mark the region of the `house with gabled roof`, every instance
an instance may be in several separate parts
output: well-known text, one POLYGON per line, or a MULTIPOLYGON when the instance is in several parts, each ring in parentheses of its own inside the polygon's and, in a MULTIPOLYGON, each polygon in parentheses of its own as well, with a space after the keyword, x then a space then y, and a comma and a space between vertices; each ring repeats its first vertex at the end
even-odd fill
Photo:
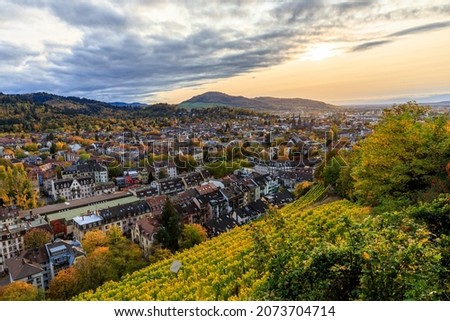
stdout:
POLYGON ((149 254, 154 241, 154 236, 157 231, 159 227, 159 223, 155 218, 149 217, 145 217, 137 220, 133 226, 131 230, 131 239, 134 243, 138 244, 145 254, 147 255, 149 254))
POLYGON ((9 273, 10 278, 10 282, 20 281, 25 282, 39 288, 44 289, 48 287, 48 283, 51 278, 48 257, 45 246, 42 247, 28 250, 21 253, 19 256, 10 258, 6 260, 6 267, 9 273))

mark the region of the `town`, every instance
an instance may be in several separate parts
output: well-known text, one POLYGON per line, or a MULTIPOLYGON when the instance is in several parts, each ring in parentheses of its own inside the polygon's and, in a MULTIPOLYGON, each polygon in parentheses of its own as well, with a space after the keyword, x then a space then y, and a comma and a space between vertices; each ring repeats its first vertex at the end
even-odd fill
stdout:
POLYGON ((7 134, 0 135, 0 155, 3 172, 7 166, 22 166, 37 198, 38 208, 28 208, 3 202, 1 212, 0 272, 2 285, 17 281, 23 281, 45 290, 58 271, 75 263, 77 258, 85 254, 80 242, 89 231, 98 230, 105 232, 115 226, 129 239, 140 247, 145 258, 151 256, 155 234, 160 226, 159 220, 166 202, 170 201, 185 224, 201 224, 212 237, 254 220, 265 214, 270 206, 281 207, 294 201, 296 197, 295 187, 301 183, 314 181, 315 171, 333 148, 345 151, 370 132, 381 116, 381 110, 328 113, 272 115, 269 119, 264 115, 244 115, 218 122, 178 122, 149 131, 129 131, 125 132, 77 130, 77 133, 54 132, 49 133, 7 134), (52 234, 52 241, 38 248, 25 248, 25 235, 34 229, 43 229, 52 234))

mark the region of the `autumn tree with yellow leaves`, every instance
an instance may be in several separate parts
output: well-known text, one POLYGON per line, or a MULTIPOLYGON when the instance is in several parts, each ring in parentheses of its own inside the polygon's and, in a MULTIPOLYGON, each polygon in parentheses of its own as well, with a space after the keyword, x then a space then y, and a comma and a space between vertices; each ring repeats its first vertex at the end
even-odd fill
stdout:
POLYGON ((37 203, 38 196, 34 190, 30 181, 29 180, 22 164, 18 164, 16 165, 0 165, 0 205, 10 206, 11 205, 16 205, 24 209, 28 209, 37 207, 37 203))

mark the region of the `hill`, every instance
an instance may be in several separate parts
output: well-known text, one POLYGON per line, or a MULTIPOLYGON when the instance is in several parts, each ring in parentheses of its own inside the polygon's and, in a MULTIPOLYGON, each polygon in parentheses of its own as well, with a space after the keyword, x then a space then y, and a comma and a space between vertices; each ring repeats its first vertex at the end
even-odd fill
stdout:
MULTIPOLYGON (((378 215, 372 215, 368 209, 347 201, 338 201, 309 208, 311 202, 320 198, 324 190, 323 186, 318 185, 302 198, 278 211, 272 211, 260 221, 239 227, 188 250, 156 263, 125 277, 120 282, 108 282, 96 290, 80 294, 76 299, 81 300, 324 300, 422 300, 441 299, 446 290, 448 269, 444 269, 448 257, 425 226, 413 218, 408 211, 378 215), (176 276, 168 269, 175 259, 182 263, 181 269, 176 276)), ((445 212, 449 210, 449 199, 445 198, 447 206, 445 212)), ((429 208, 442 208, 443 204, 429 208)))
POLYGON ((264 97, 248 98, 241 96, 233 96, 218 92, 206 92, 206 93, 196 96, 179 104, 178 106, 189 109, 196 108, 200 108, 220 106, 234 107, 250 109, 257 111, 283 113, 289 113, 303 111, 315 112, 318 111, 333 111, 340 110, 340 107, 323 102, 314 100, 298 98, 284 98, 264 97))
POLYGON ((119 102, 110 102, 109 104, 115 107, 129 107, 134 108, 138 107, 138 108, 147 106, 147 105, 142 103, 136 102, 131 103, 119 102))
POLYGON ((75 112, 81 114, 87 115, 100 113, 106 109, 110 110, 114 108, 114 106, 104 102, 84 98, 74 97, 65 97, 43 92, 38 93, 22 94, 0 94, 0 104, 3 105, 8 104, 12 105, 23 104, 29 104, 39 106, 47 105, 48 106, 55 107, 58 112, 71 114, 75 112))

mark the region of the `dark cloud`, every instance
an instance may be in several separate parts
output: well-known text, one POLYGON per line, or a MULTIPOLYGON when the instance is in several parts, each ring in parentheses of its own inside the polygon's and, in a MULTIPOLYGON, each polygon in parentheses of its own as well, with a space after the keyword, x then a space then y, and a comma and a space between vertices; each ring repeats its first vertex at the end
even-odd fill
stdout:
POLYGON ((351 11, 364 9, 371 6, 377 2, 372 0, 371 0, 368 0, 364 1, 354 1, 339 3, 334 6, 341 12, 347 12, 351 11))
POLYGON ((312 20, 315 15, 319 14, 324 7, 323 1, 319 0, 315 1, 303 0, 297 0, 295 1, 288 1, 282 3, 273 10, 273 15, 279 20, 285 21, 290 24, 308 21, 312 20))
POLYGON ((376 47, 381 46, 383 45, 392 42, 389 40, 381 40, 377 41, 372 41, 361 44, 356 46, 351 49, 351 52, 355 52, 367 50, 372 49, 376 47))
MULTIPOLYGON (((350 1, 333 4, 322 1, 299 0, 281 1, 235 0, 224 3, 212 0, 200 0, 196 1, 176 0, 169 2, 176 11, 164 11, 168 5, 168 1, 156 0, 148 1, 132 0, 126 1, 112 0, 107 4, 94 1, 10 0, 11 6, 29 8, 46 12, 73 28, 81 31, 81 38, 68 45, 59 44, 47 38, 38 52, 15 44, 14 39, 3 39, 0 33, 0 76, 12 78, 5 86, 7 90, 16 92, 42 90, 63 94, 85 96, 105 100, 130 99, 147 96, 152 93, 206 83, 222 78, 226 78, 279 64, 289 59, 293 53, 300 54, 308 44, 332 35, 347 43, 364 42, 350 49, 355 52, 371 49, 395 40, 369 38, 364 35, 348 36, 348 31, 361 25, 370 25, 378 21, 398 20, 420 16, 423 12, 413 7, 380 14, 372 9, 378 5, 376 1, 350 1), (24 64, 24 71, 6 75, 1 74, 5 64, 15 65, 24 64), (265 11, 257 9, 262 5, 270 4, 265 11), (140 11, 149 13, 145 16, 138 15, 140 11), (33 59, 40 55, 42 59, 33 59)), ((394 37, 447 27, 450 22, 445 22, 407 29, 388 36, 394 37)), ((437 14, 445 15, 448 8, 436 6, 425 12, 426 15, 437 14)), ((20 15, 11 20, 22 21, 20 15)), ((33 28, 32 19, 29 27, 33 28)))
MULTIPOLYGON (((445 22, 441 22, 428 24, 416 27, 405 29, 388 35, 387 38, 391 38, 403 36, 420 33, 431 31, 444 28, 450 27, 450 20, 445 22)), ((367 50, 375 48, 391 42, 393 40, 376 40, 363 43, 354 47, 349 51, 355 52, 367 50)))
MULTIPOLYGON (((287 58, 279 51, 287 48, 283 45, 275 46, 275 42, 258 43, 262 40, 256 37, 242 38, 241 41, 227 40, 226 34, 219 31, 202 30, 182 40, 167 40, 149 44, 143 43, 140 37, 128 35, 127 37, 111 38, 94 46, 90 46, 86 43, 72 50, 72 54, 57 61, 50 71, 54 76, 61 79, 61 84, 67 84, 67 89, 62 85, 59 90, 72 90, 78 92, 90 92, 114 95, 114 93, 131 97, 137 93, 172 88, 181 84, 195 83, 232 76, 252 70, 277 64, 287 58), (221 55, 222 50, 227 53, 221 55)), ((265 34, 262 39, 277 39, 276 35, 269 36, 265 34)), ((94 39, 85 39, 85 42, 93 42, 95 38, 93 34, 94 39)))
POLYGON ((446 21, 444 22, 440 22, 428 24, 416 27, 410 28, 397 32, 390 34, 389 37, 395 37, 426 32, 444 28, 450 27, 450 21, 446 21))
POLYGON ((70 24, 76 26, 110 28, 124 28, 126 20, 124 16, 109 8, 90 3, 75 1, 56 1, 51 3, 50 7, 56 16, 70 24))

